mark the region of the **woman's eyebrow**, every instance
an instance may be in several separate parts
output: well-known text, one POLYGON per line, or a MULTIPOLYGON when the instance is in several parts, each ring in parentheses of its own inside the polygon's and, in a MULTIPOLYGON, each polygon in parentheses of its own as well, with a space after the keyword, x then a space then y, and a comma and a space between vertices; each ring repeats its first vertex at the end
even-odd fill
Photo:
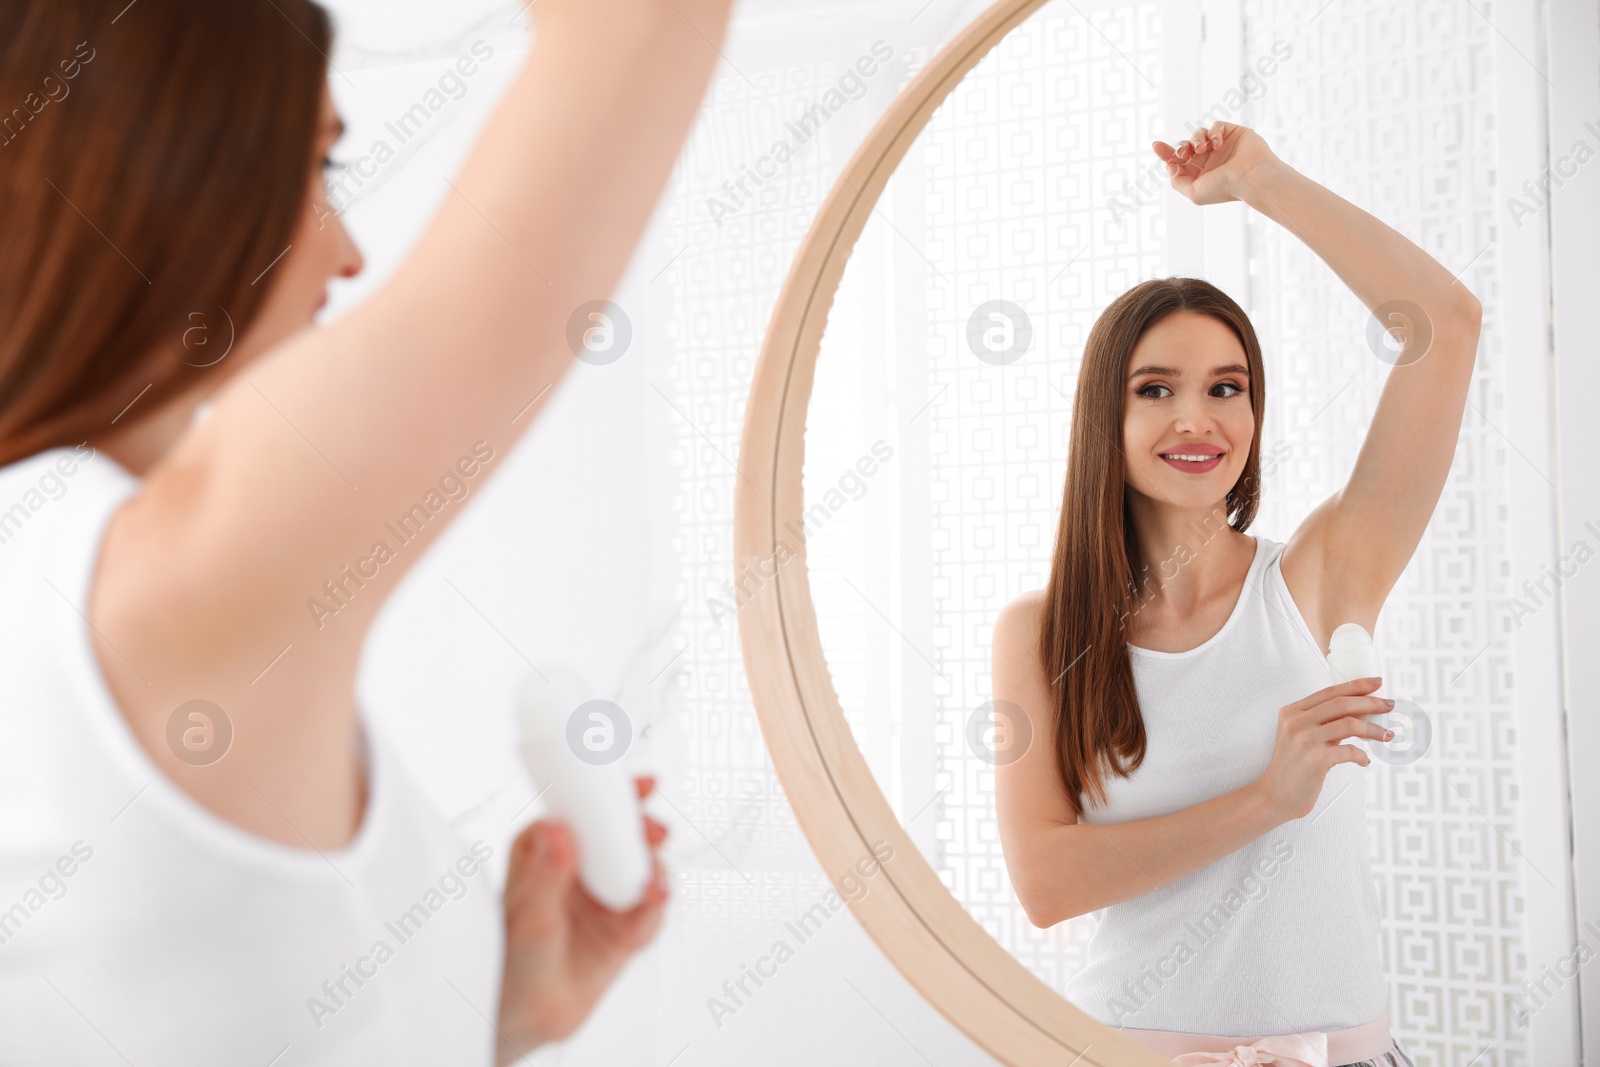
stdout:
MULTIPOLYGON (((1178 368, 1151 365, 1147 365, 1134 370, 1129 376, 1130 380, 1146 374, 1176 377, 1181 377, 1182 371, 1178 368)), ((1230 364, 1213 368, 1211 375, 1219 375, 1229 373, 1240 373, 1248 375, 1249 371, 1248 367, 1240 364, 1230 364)))

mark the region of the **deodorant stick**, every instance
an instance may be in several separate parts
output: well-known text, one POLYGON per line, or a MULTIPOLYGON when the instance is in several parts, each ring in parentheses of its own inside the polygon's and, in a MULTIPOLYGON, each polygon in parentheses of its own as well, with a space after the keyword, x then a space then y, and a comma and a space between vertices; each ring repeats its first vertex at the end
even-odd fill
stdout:
POLYGON ((527 677, 519 687, 516 700, 520 732, 519 752, 552 815, 570 827, 579 849, 579 881, 597 901, 614 911, 629 911, 641 902, 652 877, 652 864, 636 789, 618 757, 598 757, 587 751, 580 757, 573 736, 582 736, 582 730, 569 730, 569 721, 581 705, 574 687, 527 677))
MULTIPOLYGON (((1366 677, 1382 677, 1382 666, 1371 637, 1359 623, 1345 623, 1336 628, 1331 636, 1328 658, 1332 682, 1340 683, 1366 677)), ((1389 712, 1364 716, 1385 729, 1393 729, 1389 712)), ((1387 697, 1385 682, 1369 695, 1376 697, 1387 697)))

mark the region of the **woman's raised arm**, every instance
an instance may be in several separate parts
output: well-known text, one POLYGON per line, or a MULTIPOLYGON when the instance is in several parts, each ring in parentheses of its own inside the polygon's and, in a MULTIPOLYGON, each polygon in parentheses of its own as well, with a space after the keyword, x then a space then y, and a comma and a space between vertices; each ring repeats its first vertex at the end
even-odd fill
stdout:
POLYGON ((108 537, 107 559, 124 552, 107 587, 108 608, 168 629, 159 644, 218 655, 321 626, 306 604, 346 567, 376 573, 329 626, 364 632, 388 591, 454 515, 447 506, 400 548, 387 526, 414 512, 444 475, 504 453, 526 429, 575 358, 567 330, 581 304, 611 296, 660 197, 718 58, 732 0, 539 0, 532 52, 485 127, 446 199, 404 264, 371 299, 325 329, 305 329, 242 370, 218 392, 211 415, 148 472, 142 498, 130 503, 108 537), (380 566, 370 560, 380 540, 396 552, 380 566), (183 611, 151 611, 177 596, 183 611))
POLYGON ((1415 552, 1442 493, 1458 441, 1479 338, 1482 306, 1473 293, 1434 258, 1388 225, 1284 163, 1248 128, 1220 122, 1175 147, 1157 141, 1152 148, 1167 164, 1174 188, 1200 205, 1238 199, 1287 228, 1318 255, 1388 330, 1397 332, 1405 345, 1388 372, 1373 419, 1346 485, 1312 511, 1283 549, 1287 574, 1301 557, 1317 579, 1320 618, 1329 630, 1345 621, 1358 621, 1371 631, 1381 607, 1415 552))

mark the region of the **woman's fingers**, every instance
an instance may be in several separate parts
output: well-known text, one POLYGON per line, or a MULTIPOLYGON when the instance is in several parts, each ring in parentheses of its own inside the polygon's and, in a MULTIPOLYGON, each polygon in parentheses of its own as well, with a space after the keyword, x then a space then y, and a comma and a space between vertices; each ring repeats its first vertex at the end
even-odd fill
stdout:
POLYGON ((650 940, 659 926, 665 903, 668 897, 666 872, 657 855, 652 860, 652 875, 641 901, 628 911, 622 912, 611 911, 585 894, 585 909, 594 928, 606 942, 630 952, 636 951, 650 940))
POLYGON ((1205 129, 1197 129, 1192 135, 1178 146, 1179 157, 1185 159, 1199 154, 1207 149, 1210 143, 1210 136, 1205 129))
POLYGON ((1294 711, 1305 711, 1330 700, 1349 695, 1366 695, 1381 684, 1382 680, 1381 676, 1358 678, 1332 684, 1286 706, 1294 711))
POLYGON ((575 880, 578 868, 578 854, 576 840, 568 827, 558 822, 550 822, 544 828, 538 847, 533 852, 531 858, 553 876, 567 880, 575 880))
POLYGON ((601 918, 605 938, 615 947, 629 953, 636 952, 650 941, 659 928, 664 912, 664 892, 652 884, 643 901, 630 911, 623 913, 606 913, 601 918))
MULTIPOLYGON (((658 851, 652 848, 651 863, 651 877, 644 899, 634 910, 633 914, 647 908, 659 908, 667 898, 667 873, 658 851)), ((646 816, 647 832, 654 846, 667 835, 667 827, 646 816)))
POLYGON ((1387 699, 1369 695, 1348 695, 1332 697, 1315 706, 1316 719, 1323 723, 1349 715, 1384 713, 1392 709, 1392 705, 1387 699))
POLYGON ((1221 120, 1212 124, 1210 128, 1197 128, 1190 137, 1182 141, 1173 149, 1164 142, 1156 142, 1160 147, 1158 153, 1164 161, 1175 158, 1180 162, 1188 162, 1193 158, 1222 146, 1228 133, 1233 127, 1221 120), (1161 149, 1168 149, 1164 153, 1161 149))
POLYGON ((1373 738, 1382 741, 1385 729, 1373 723, 1357 720, 1352 716, 1347 718, 1334 719, 1309 732, 1311 737, 1324 744, 1330 744, 1351 737, 1373 738))
MULTIPOLYGON (((1163 162, 1165 166, 1169 177, 1178 177, 1183 170, 1184 164, 1179 158, 1178 151, 1164 141, 1157 141, 1152 143, 1152 149, 1163 162)), ((1188 142, 1183 142, 1180 147, 1186 146, 1188 142)))
POLYGON ((1170 173, 1175 169, 1197 162, 1196 144, 1188 140, 1179 142, 1176 148, 1163 141, 1152 142, 1152 148, 1167 167, 1170 173))
POLYGON ((1179 146, 1180 159, 1186 160, 1222 147, 1232 127, 1227 123, 1218 120, 1208 128, 1197 129, 1191 137, 1179 146))
POLYGON ((515 842, 512 851, 507 884, 503 899, 508 915, 516 915, 519 928, 534 931, 548 930, 555 921, 570 882, 574 881, 576 872, 569 836, 563 827, 545 819, 529 824, 515 842))
MULTIPOLYGON (((664 824, 645 814, 646 838, 650 845, 657 845, 666 838, 668 831, 664 824)), ((634 778, 638 796, 642 801, 655 789, 657 779, 651 775, 639 775, 634 778)))
POLYGON ((1210 140, 1203 138, 1205 147, 1197 151, 1194 140, 1180 141, 1176 148, 1163 141, 1157 141, 1150 145, 1167 168, 1167 177, 1172 181, 1172 188, 1190 199, 1194 199, 1193 189, 1195 180, 1205 173, 1207 163, 1210 157, 1210 140))

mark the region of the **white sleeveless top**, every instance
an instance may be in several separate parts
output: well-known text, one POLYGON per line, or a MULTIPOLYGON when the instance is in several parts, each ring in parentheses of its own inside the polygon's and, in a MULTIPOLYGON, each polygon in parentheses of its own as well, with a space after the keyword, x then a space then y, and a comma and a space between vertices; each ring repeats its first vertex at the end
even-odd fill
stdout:
MULTIPOLYGON (((1095 912, 1087 966, 1067 983, 1065 994, 1076 1006, 1108 1025, 1229 1036, 1347 1029, 1376 1020, 1386 1012, 1388 993, 1381 957, 1378 895, 1369 869, 1365 800, 1366 776, 1384 765, 1376 761, 1368 768, 1347 762, 1331 768, 1312 813, 1281 824, 1258 840, 1174 882, 1095 912)), ((1160 816, 1191 807, 1256 780, 1270 764, 1280 707, 1332 684, 1329 666, 1287 590, 1280 567, 1282 544, 1257 535, 1255 556, 1231 616, 1214 636, 1192 650, 1174 653, 1128 646, 1147 737, 1147 756, 1130 778, 1107 777, 1107 805, 1086 808, 1085 821, 1105 825, 1160 816)))
POLYGON ((320 852, 281 845, 236 828, 205 809, 167 779, 139 744, 111 697, 91 648, 84 609, 103 530, 114 510, 142 484, 107 455, 82 446, 48 450, 0 469, 0 824, 0 1063, 186 1067, 230 1063, 280 1067, 307 1065, 491 1064, 503 950, 503 919, 488 844, 458 839, 363 711, 369 796, 363 823, 349 847, 320 852))

